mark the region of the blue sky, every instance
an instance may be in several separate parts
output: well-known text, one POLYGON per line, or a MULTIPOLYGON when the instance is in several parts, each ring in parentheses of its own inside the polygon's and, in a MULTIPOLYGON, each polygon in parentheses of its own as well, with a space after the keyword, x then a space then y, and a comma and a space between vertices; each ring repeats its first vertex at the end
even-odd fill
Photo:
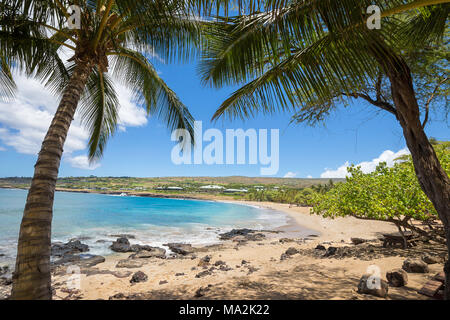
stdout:
MULTIPOLYGON (((328 118, 325 125, 320 125, 312 128, 304 125, 289 125, 290 114, 260 115, 253 119, 242 121, 220 120, 214 123, 210 122, 211 116, 220 104, 232 92, 233 88, 215 89, 202 87, 195 69, 195 64, 175 65, 165 65, 154 61, 163 78, 189 108, 196 120, 201 120, 205 129, 213 127, 223 131, 234 128, 280 129, 280 168, 277 177, 319 177, 340 176, 348 163, 362 163, 369 169, 381 160, 391 161, 398 153, 402 153, 406 147, 400 126, 390 114, 381 111, 361 101, 356 101, 348 108, 341 107, 328 118)), ((185 165, 177 166, 171 163, 171 151, 175 144, 170 138, 170 133, 158 119, 146 119, 141 109, 130 101, 129 95, 123 88, 118 90, 123 106, 121 129, 110 141, 103 158, 94 170, 86 170, 85 148, 87 137, 80 124, 75 121, 65 148, 65 155, 61 164, 60 176, 84 176, 88 175, 152 177, 161 176, 228 176, 233 175, 260 176, 260 165, 185 165)), ((8 104, 0 104, 0 177, 13 176, 32 176, 37 150, 50 120, 52 111, 56 109, 57 101, 36 83, 24 78, 18 78, 18 84, 21 89, 16 102, 8 104)), ((449 140, 449 127, 447 122, 433 121, 427 128, 427 134, 442 140, 449 140)))

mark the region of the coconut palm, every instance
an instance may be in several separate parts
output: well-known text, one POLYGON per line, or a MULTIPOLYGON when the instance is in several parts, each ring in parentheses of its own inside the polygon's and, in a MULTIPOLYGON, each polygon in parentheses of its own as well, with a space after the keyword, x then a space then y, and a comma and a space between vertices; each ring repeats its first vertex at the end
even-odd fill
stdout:
POLYGON ((185 129, 193 133, 193 119, 187 108, 161 78, 149 60, 149 55, 157 55, 166 61, 186 61, 193 56, 195 48, 199 45, 201 20, 194 16, 193 8, 197 7, 198 13, 206 8, 203 2, 177 0, 167 1, 127 0, 67 1, 63 0, 17 1, 5 0, 0 2, 0 85, 3 98, 13 98, 15 85, 10 70, 15 69, 42 80, 51 91, 61 95, 61 100, 41 147, 36 164, 32 183, 29 190, 20 230, 15 271, 13 277, 12 299, 51 299, 50 272, 50 258, 52 210, 56 183, 65 140, 76 111, 81 115, 82 121, 91 134, 88 144, 89 156, 92 161, 98 160, 104 152, 106 143, 116 130, 119 104, 112 80, 117 79, 134 92, 135 98, 145 106, 148 114, 157 116, 171 129, 185 129), (75 22, 71 5, 77 5, 81 10, 79 27, 68 22, 75 22), (59 54, 63 50, 72 54, 68 61, 62 61, 59 54))
MULTIPOLYGON (((221 105, 214 115, 214 119, 224 116, 233 117, 252 117, 256 112, 271 113, 278 111, 290 111, 296 113, 296 121, 314 122, 323 119, 336 105, 351 98, 364 98, 376 107, 393 115, 402 127, 405 139, 412 156, 417 177, 423 190, 435 207, 445 227, 448 247, 450 251, 450 179, 444 171, 424 130, 425 121, 421 122, 421 112, 414 89, 412 73, 405 57, 409 52, 432 46, 441 46, 444 42, 450 8, 449 0, 391 0, 387 1, 359 0, 261 0, 260 5, 263 10, 222 19, 211 27, 199 71, 205 83, 217 87, 228 85, 244 84, 221 105), (367 8, 375 3, 381 9, 382 27, 379 31, 367 28, 368 19, 367 8), (391 100, 387 102, 381 90, 383 78, 388 80, 391 100), (373 87, 375 94, 371 96, 365 94, 365 88, 373 87)), ((450 262, 446 262, 445 269, 447 277, 446 296, 450 300, 450 262)))

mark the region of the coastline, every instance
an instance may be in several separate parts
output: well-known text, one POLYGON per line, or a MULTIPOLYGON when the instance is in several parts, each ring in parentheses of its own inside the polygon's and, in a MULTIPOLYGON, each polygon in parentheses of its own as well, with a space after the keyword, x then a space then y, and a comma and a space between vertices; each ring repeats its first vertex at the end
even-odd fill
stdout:
MULTIPOLYGON (((363 259, 352 257, 345 259, 339 257, 321 258, 309 254, 318 245, 342 247, 352 246, 350 238, 362 236, 366 239, 376 239, 380 233, 396 231, 395 226, 382 222, 365 221, 352 218, 343 218, 332 220, 310 215, 308 208, 292 207, 288 205, 242 201, 231 201, 236 204, 256 206, 285 213, 292 219, 290 224, 281 228, 285 231, 260 241, 252 241, 242 244, 233 240, 224 241, 219 245, 196 248, 200 251, 192 255, 166 259, 147 259, 142 267, 129 269, 116 268, 118 261, 128 258, 129 254, 116 254, 106 257, 106 262, 88 270, 84 271, 81 277, 81 289, 74 294, 80 299, 203 299, 327 299, 335 300, 358 299, 381 299, 373 296, 357 294, 356 288, 360 278, 371 264, 379 266, 384 274, 389 269, 400 268, 405 257, 412 253, 399 252, 392 255, 363 259), (295 238, 295 232, 304 226, 321 233, 316 237, 295 238), (130 284, 130 276, 139 270, 150 277, 145 283, 130 284), (290 248, 296 248, 301 252, 284 260, 279 258, 290 248), (201 260, 208 255, 212 261, 206 267, 201 267, 201 260), (215 265, 223 261, 230 270, 222 271, 215 265), (199 277, 205 270, 207 275, 199 277), (122 277, 125 272, 129 272, 128 276, 122 277)), ((427 282, 427 274, 409 274, 409 286, 402 288, 390 288, 388 299, 428 299, 416 292, 427 282)), ((58 287, 56 296, 61 299, 74 298, 58 287)), ((54 277, 54 283, 60 284, 67 280, 67 275, 60 274, 54 277)), ((430 265, 431 274, 441 271, 442 265, 430 265)))
MULTIPOLYGON (((117 266, 120 260, 130 261, 130 253, 116 253, 105 256, 105 261, 94 266, 80 266, 80 289, 67 288, 72 278, 67 272, 67 266, 56 267, 53 273, 52 285, 55 290, 55 299, 111 299, 219 299, 223 300, 238 299, 329 299, 334 300, 363 299, 382 299, 357 293, 357 287, 360 277, 367 272, 367 268, 372 265, 379 266, 383 280, 387 271, 401 267, 404 260, 409 257, 420 258, 425 251, 433 252, 437 248, 384 249, 377 239, 382 233, 398 231, 395 226, 386 222, 359 220, 353 217, 339 218, 333 220, 310 214, 309 208, 290 206, 286 204, 211 198, 194 200, 225 202, 257 207, 285 214, 289 217, 287 225, 273 230, 280 233, 265 233, 266 237, 255 241, 244 241, 238 237, 215 245, 195 247, 195 252, 191 254, 170 256, 165 259, 155 258, 139 259, 139 266, 122 268, 117 266), (334 256, 326 257, 314 249, 319 246, 349 249, 350 254, 346 256, 334 256), (149 277, 144 283, 130 283, 131 276, 140 270, 149 277), (351 238, 362 238, 370 242, 357 246, 352 243, 351 238), (296 252, 292 255, 287 255, 293 248, 296 252), (202 262, 207 255, 210 262, 202 262)), ((428 280, 430 276, 442 271, 443 264, 430 265, 430 274, 408 274, 409 282, 406 287, 389 289, 388 299, 429 299, 417 292, 428 280)))

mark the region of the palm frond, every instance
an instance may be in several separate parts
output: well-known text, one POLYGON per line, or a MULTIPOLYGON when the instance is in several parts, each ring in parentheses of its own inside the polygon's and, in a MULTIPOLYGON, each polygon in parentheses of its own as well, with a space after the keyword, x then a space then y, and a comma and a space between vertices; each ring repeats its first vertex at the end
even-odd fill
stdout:
POLYGON ((0 54, 0 101, 8 101, 14 98, 15 95, 16 85, 13 79, 11 72, 10 67, 7 60, 4 56, 0 54))
POLYGON ((88 145, 89 153, 89 159, 92 161, 98 160, 103 155, 107 141, 115 133, 118 122, 118 116, 119 102, 111 80, 107 74, 103 73, 96 68, 92 73, 87 82, 85 91, 81 100, 80 113, 83 125, 88 129, 90 136, 88 145))
POLYGON ((188 131, 193 139, 193 124, 194 120, 187 108, 160 77, 157 72, 148 60, 141 54, 135 51, 124 48, 112 56, 112 71, 114 76, 133 91, 138 102, 143 103, 147 110, 148 114, 155 115, 164 121, 170 130, 180 129, 184 129, 188 131))

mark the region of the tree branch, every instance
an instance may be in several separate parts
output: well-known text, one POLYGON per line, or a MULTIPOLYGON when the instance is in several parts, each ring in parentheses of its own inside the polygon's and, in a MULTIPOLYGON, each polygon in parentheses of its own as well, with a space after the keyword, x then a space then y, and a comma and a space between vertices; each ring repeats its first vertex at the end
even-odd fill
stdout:
POLYGON ((384 110, 389 112, 397 117, 398 117, 397 112, 394 106, 387 102, 382 100, 373 100, 369 95, 362 93, 352 93, 350 94, 342 93, 343 95, 352 97, 357 98, 361 98, 367 101, 373 105, 384 110))
POLYGON ((429 119, 429 113, 430 105, 432 101, 435 97, 437 92, 442 84, 444 84, 448 79, 448 77, 447 77, 437 84, 432 94, 427 101, 426 105, 425 106, 426 111, 425 118, 422 125, 422 128, 426 128, 425 127, 429 119))

